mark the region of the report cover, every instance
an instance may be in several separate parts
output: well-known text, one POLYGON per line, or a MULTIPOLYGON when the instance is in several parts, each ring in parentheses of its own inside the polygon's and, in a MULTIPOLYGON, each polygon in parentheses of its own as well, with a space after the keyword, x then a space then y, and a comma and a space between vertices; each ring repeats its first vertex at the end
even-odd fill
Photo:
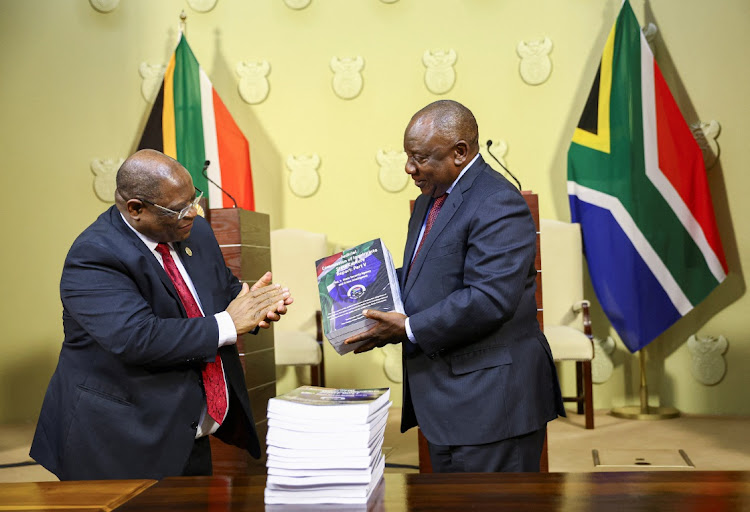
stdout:
POLYGON ((328 340, 339 354, 345 354, 355 349, 359 344, 343 345, 343 340, 356 334, 367 331, 375 322, 362 316, 363 309, 373 309, 384 312, 395 311, 403 313, 403 309, 397 277, 391 256, 381 239, 378 238, 317 261, 316 266, 324 332, 328 340))

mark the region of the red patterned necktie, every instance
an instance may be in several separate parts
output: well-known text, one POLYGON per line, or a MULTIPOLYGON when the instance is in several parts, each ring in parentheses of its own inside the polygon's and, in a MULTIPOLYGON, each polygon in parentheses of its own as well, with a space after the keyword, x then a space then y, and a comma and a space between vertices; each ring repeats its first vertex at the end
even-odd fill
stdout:
MULTIPOLYGON (((202 371, 203 382, 206 395, 208 413, 220 426, 227 411, 227 401, 226 388, 223 370, 221 363, 220 355, 217 353, 215 361, 207 363, 202 371)), ((171 255, 167 244, 159 243, 156 248, 157 252, 162 256, 164 267, 174 286, 189 318, 202 317, 203 315, 196 301, 178 269, 171 255)))
POLYGON ((411 268, 416 260, 419 253, 441 209, 443 204, 447 198, 448 194, 447 193, 435 199, 429 212, 428 215, 424 231, 422 237, 409 267, 409 273, 411 268))

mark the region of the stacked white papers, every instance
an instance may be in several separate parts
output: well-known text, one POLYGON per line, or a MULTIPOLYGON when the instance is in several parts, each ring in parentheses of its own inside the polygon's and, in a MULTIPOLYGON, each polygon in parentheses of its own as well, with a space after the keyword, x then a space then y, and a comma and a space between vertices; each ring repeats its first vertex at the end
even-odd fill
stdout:
POLYGON ((268 401, 267 461, 268 474, 265 492, 265 503, 269 505, 286 504, 332 504, 365 505, 372 498, 382 479, 385 463, 382 452, 383 438, 390 405, 388 388, 372 389, 339 389, 304 386, 268 401))

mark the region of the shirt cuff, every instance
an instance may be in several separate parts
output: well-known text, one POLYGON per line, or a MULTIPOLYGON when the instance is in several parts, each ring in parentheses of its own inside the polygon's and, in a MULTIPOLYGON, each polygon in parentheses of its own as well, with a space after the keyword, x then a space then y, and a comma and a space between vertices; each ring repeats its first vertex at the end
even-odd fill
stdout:
POLYGON ((237 334, 235 326, 230 314, 225 311, 215 314, 215 316, 218 326, 219 332, 218 347, 236 343, 237 339, 237 334))
POLYGON ((405 327, 406 333, 408 338, 412 343, 417 344, 417 342, 413 333, 410 327, 410 319, 407 317, 405 321, 405 327))

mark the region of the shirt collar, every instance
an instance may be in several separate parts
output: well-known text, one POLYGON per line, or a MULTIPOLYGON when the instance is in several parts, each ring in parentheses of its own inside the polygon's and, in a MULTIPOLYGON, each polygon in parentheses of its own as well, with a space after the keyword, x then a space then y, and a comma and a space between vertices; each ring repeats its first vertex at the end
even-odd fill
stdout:
POLYGON ((150 251, 155 252, 158 242, 155 241, 144 235, 138 231, 129 223, 121 212, 119 212, 121 217, 123 221, 129 229, 133 231, 138 237, 147 247, 150 251))
POLYGON ((476 154, 474 158, 470 161, 468 165, 464 167, 460 173, 451 185, 446 191, 447 194, 451 193, 453 189, 457 183, 466 172, 476 161, 479 157, 479 153, 476 154))

